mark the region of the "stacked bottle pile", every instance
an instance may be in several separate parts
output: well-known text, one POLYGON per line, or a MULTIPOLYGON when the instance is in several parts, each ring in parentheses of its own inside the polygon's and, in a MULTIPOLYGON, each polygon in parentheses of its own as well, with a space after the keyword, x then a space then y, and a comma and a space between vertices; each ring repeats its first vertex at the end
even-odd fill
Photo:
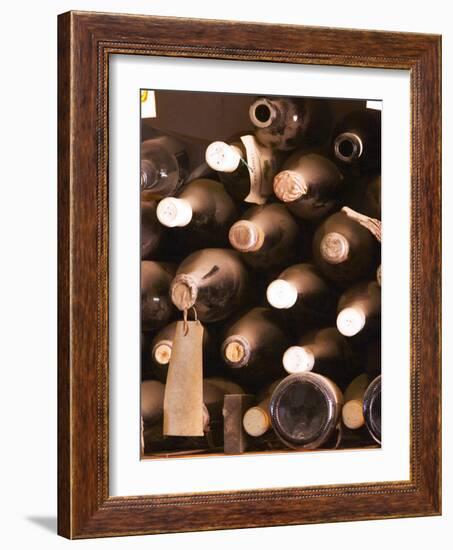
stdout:
POLYGON ((147 129, 141 152, 141 206, 142 426, 144 453, 223 451, 225 395, 250 395, 241 416, 249 450, 288 448, 305 449, 379 443, 381 435, 380 386, 380 112, 361 108, 337 121, 327 99, 259 98, 251 104, 249 112, 254 131, 211 143, 147 129), (203 437, 163 437, 162 429, 165 384, 177 322, 184 311, 196 316, 203 325, 203 437))

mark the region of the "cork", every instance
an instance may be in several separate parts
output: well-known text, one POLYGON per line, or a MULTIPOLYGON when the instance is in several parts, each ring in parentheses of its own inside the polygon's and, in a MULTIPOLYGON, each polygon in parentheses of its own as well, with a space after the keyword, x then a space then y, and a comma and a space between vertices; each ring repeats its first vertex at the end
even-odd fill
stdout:
POLYGON ((348 258, 350 249, 348 240, 342 234, 335 232, 329 232, 322 238, 320 245, 320 253, 325 261, 332 264, 339 264, 345 262, 348 258))

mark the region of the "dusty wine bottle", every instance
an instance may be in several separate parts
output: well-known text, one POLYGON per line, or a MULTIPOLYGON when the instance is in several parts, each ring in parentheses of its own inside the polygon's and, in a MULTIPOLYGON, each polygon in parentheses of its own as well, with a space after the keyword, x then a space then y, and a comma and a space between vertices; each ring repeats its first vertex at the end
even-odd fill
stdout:
POLYGON ((343 169, 349 168, 356 173, 362 174, 379 173, 381 158, 381 115, 380 111, 372 109, 363 109, 365 110, 355 111, 347 115, 336 127, 333 133, 333 152, 336 159, 343 169))
POLYGON ((273 428, 278 436, 287 447, 303 449, 314 449, 322 446, 328 442, 332 437, 340 419, 343 396, 337 385, 326 377, 312 372, 290 374, 277 386, 272 395, 270 403, 270 410, 273 428))
POLYGON ((220 141, 215 141, 207 147, 205 156, 207 164, 215 171, 229 193, 237 200, 257 204, 264 204, 272 195, 272 183, 280 163, 280 157, 272 150, 260 144, 253 135, 244 135, 237 140, 227 143, 220 141))
POLYGON ((377 267, 379 255, 379 244, 374 235, 357 221, 343 211, 330 215, 318 228, 313 239, 313 255, 315 263, 323 275, 336 282, 343 285, 368 277, 377 267))
POLYGON ((259 386, 281 374, 281 356, 288 343, 287 337, 275 318, 275 313, 269 308, 257 307, 252 309, 235 322, 227 331, 221 346, 221 355, 226 365, 231 368, 231 373, 240 381, 251 386, 259 386))
POLYGON ((381 293, 380 288, 376 281, 356 284, 346 291, 341 297, 338 304, 337 327, 340 333, 348 337, 352 337, 361 334, 369 334, 378 330, 380 323, 381 293))
POLYGON ((370 383, 363 396, 363 412, 365 420, 365 424, 369 432, 375 441, 380 444, 381 442, 381 376, 379 375, 370 383))
POLYGON ((212 322, 224 319, 247 301, 248 283, 248 276, 246 268, 241 261, 237 252, 226 249, 208 248, 192 253, 179 266, 176 275, 171 284, 171 298, 175 306, 182 311, 195 307, 199 319, 203 322, 212 322))
POLYGON ((175 311, 169 296, 169 288, 175 272, 175 267, 171 264, 153 261, 141 261, 141 314, 142 330, 154 330, 162 327, 170 321, 175 311))
POLYGON ((281 381, 281 379, 278 379, 268 386, 258 396, 258 404, 249 408, 244 415, 243 420, 243 426, 246 433, 253 437, 259 437, 265 434, 271 428, 272 424, 269 407, 271 397, 274 390, 281 381))
POLYGON ((329 287, 313 265, 306 263, 302 263, 291 266, 286 269, 268 286, 266 294, 268 301, 272 307, 279 309, 291 310, 296 315, 300 315, 306 317, 308 313, 317 321, 330 319, 334 318, 337 299, 336 295, 329 287))
POLYGON ((288 211, 281 205, 276 203, 252 207, 245 212, 241 219, 232 225, 229 231, 229 240, 232 247, 241 252, 243 258, 246 263, 256 268, 270 268, 278 266, 287 261, 294 253, 299 233, 297 224, 288 211))
POLYGON ((224 189, 221 183, 206 178, 193 181, 186 186, 178 197, 166 197, 159 202, 157 209, 157 217, 161 224, 167 227, 187 227, 187 233, 183 236, 200 246, 221 246, 228 242, 228 231, 232 223, 236 220, 238 215, 236 207, 232 199, 224 189))
POLYGON ((354 379, 346 389, 344 396, 344 404, 342 410, 342 416, 343 424, 348 428, 355 431, 365 425, 365 420, 363 412, 363 400, 365 391, 369 384, 369 378, 367 374, 363 373, 354 379))
POLYGON ((306 154, 302 151, 295 151, 284 164, 281 171, 275 176, 273 185, 275 194, 295 216, 309 220, 317 220, 331 213, 338 205, 338 198, 343 186, 343 177, 336 165, 325 157, 315 153, 306 154))
POLYGON ((330 110, 325 101, 308 98, 296 98, 283 97, 279 98, 259 98, 250 106, 249 113, 250 119, 255 128, 255 135, 260 142, 269 147, 285 151, 289 151, 301 146, 320 145, 329 138, 331 129, 331 122, 330 110))
POLYGON ((146 201, 141 200, 141 220, 140 224, 141 230, 141 260, 152 260, 160 244, 163 231, 163 227, 158 221, 156 213, 157 205, 157 201, 154 200, 146 201))
POLYGON ((290 347, 284 352, 283 359, 283 366, 288 373, 310 372, 311 371, 325 376, 335 381, 341 388, 345 388, 352 378, 354 371, 353 355, 349 345, 345 337, 334 327, 330 327, 315 331, 311 331, 298 340, 296 344, 290 347))

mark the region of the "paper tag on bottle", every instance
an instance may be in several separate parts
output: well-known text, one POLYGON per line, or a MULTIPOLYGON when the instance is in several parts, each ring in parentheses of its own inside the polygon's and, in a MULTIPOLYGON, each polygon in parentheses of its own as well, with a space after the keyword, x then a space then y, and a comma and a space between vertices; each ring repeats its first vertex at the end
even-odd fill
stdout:
POLYGON ((276 173, 276 161, 274 152, 270 148, 262 146, 253 135, 247 135, 240 138, 246 150, 246 160, 249 172, 250 180, 250 192, 243 201, 256 204, 265 204, 267 200, 273 193, 273 180, 276 173))
POLYGON ((203 372, 202 357, 203 325, 198 321, 177 321, 166 382, 164 400, 164 408, 163 431, 164 435, 175 436, 203 436, 203 372))

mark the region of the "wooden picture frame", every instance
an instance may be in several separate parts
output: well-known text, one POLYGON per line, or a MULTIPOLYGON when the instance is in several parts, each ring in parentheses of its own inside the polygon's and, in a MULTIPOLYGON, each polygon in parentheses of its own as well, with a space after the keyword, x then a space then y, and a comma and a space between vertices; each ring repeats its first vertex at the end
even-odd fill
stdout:
POLYGON ((58 392, 58 533, 69 538, 80 538, 344 521, 436 515, 441 514, 441 373, 440 368, 441 228, 441 38, 435 35, 354 30, 80 12, 71 12, 59 15, 58 138, 59 159, 58 174, 58 291, 59 295, 58 392), (109 368, 108 313, 108 118, 109 58, 110 54, 207 58, 410 70, 411 118, 411 412, 410 481, 152 496, 114 497, 109 496, 108 443, 109 439, 108 402, 109 368))

